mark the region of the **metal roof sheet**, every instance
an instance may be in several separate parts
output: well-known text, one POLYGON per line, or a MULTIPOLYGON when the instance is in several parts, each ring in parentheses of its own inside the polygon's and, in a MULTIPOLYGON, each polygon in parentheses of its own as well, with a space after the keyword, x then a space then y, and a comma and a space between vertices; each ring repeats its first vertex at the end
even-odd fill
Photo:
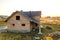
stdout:
POLYGON ((39 23, 39 21, 33 18, 34 15, 36 15, 38 12, 35 13, 35 12, 31 12, 32 14, 30 14, 30 12, 24 12, 22 14, 34 22, 36 23, 39 23), (33 14, 35 14, 33 15, 33 14), (33 16, 32 16, 33 15, 33 16))

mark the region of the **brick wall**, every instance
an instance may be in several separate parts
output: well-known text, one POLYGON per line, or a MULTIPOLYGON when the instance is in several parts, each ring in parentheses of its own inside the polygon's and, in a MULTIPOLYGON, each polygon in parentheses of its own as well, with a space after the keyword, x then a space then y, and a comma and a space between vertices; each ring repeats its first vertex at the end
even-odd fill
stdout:
POLYGON ((17 13, 11 17, 7 22, 8 28, 10 30, 30 30, 30 21, 24 16, 20 13, 17 13), (20 16, 20 20, 16 20, 16 16, 20 16), (25 24, 25 26, 20 25, 22 24, 25 24), (15 24, 15 26, 11 25, 14 24, 15 24))

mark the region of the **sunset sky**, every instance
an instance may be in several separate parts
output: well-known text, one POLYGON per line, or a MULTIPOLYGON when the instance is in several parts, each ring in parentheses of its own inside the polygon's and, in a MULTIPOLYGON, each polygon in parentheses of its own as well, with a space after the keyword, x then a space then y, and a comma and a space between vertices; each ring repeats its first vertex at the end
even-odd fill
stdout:
POLYGON ((60 0, 0 0, 0 15, 11 15, 12 13, 13 12, 17 10, 18 10, 21 11, 19 10, 28 11, 42 11, 42 16, 60 16, 60 0))

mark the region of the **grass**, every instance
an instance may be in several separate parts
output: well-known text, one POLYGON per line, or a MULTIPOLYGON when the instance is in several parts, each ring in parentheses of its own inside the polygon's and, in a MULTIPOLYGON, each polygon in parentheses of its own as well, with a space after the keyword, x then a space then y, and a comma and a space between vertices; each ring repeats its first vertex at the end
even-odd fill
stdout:
POLYGON ((45 28, 47 26, 51 27, 53 30, 54 31, 55 31, 60 29, 60 24, 52 24, 44 23, 43 26, 45 28))
POLYGON ((0 40, 33 40, 33 36, 28 34, 16 33, 0 33, 0 40))
MULTIPOLYGON (((60 29, 60 24, 53 24, 47 23, 43 23, 42 33, 44 33, 42 35, 44 39, 44 36, 48 36, 47 35, 56 31, 60 29), (51 30, 45 28, 48 26, 52 28, 51 30)), ((54 38, 54 39, 58 40, 55 38, 54 38)))
POLYGON ((0 26, 6 26, 6 22, 0 21, 0 26))
POLYGON ((20 34, 8 33, 0 33, 0 40, 20 40, 21 39, 21 35, 20 34))

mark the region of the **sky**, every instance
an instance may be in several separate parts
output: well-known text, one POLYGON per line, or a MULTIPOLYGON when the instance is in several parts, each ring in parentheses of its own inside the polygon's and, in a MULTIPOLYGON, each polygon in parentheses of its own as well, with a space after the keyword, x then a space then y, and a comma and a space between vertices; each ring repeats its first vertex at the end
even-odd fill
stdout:
POLYGON ((24 11, 41 11, 42 12, 42 16, 60 16, 60 0, 0 0, 0 15, 6 15, 10 16, 11 14, 17 10, 19 11, 23 10, 24 11))

